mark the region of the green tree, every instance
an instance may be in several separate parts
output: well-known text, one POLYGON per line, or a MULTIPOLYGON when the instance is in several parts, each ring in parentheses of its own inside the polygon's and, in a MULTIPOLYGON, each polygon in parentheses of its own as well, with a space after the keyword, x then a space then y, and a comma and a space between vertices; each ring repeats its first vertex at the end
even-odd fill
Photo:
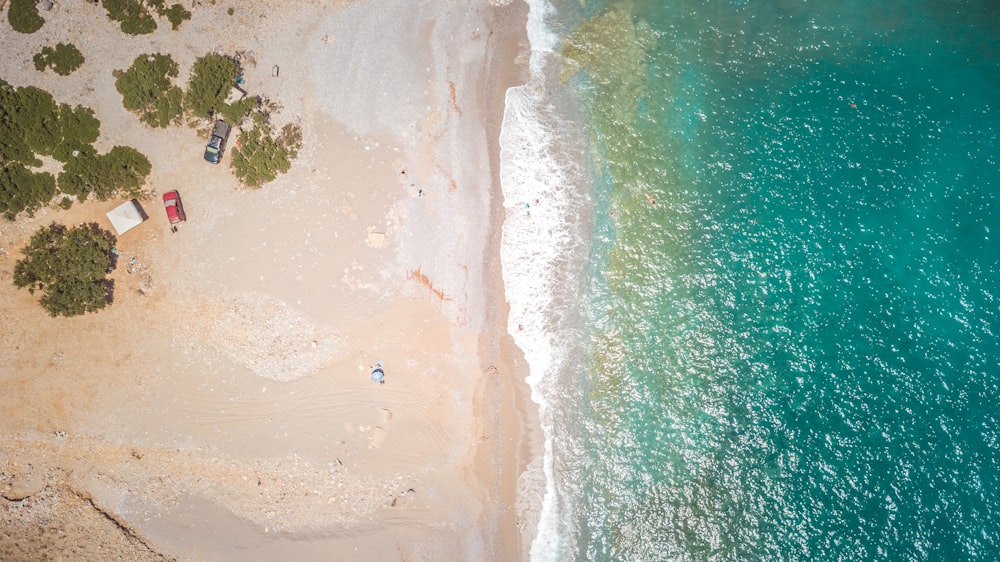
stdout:
POLYGON ((35 154, 52 156, 64 162, 73 150, 80 150, 98 139, 100 124, 91 109, 78 106, 73 108, 65 104, 56 104, 50 93, 31 86, 14 89, 0 84, 0 134, 0 157, 36 166, 41 164, 35 158, 35 154))
POLYGON ((103 4, 108 14, 109 19, 119 22, 123 32, 133 35, 137 35, 151 33, 156 30, 157 25, 150 9, 151 7, 159 17, 166 17, 171 24, 173 30, 179 29, 183 22, 191 19, 192 15, 180 3, 176 3, 167 8, 165 0, 103 0, 103 4))
POLYGON ((28 147, 24 139, 20 123, 17 118, 17 114, 20 110, 20 97, 17 89, 0 79, 0 164, 7 162, 14 162, 31 163, 36 161, 33 151, 28 147))
POLYGON ((50 155, 61 161, 65 162, 74 150, 83 150, 98 139, 100 124, 91 109, 78 106, 74 108, 64 104, 57 104, 49 93, 34 87, 14 88, 0 80, 0 165, 5 161, 16 161, 32 166, 42 165, 35 155, 50 155))
POLYGON ((119 23, 122 31, 130 35, 138 35, 152 33, 157 27, 155 20, 149 12, 142 0, 102 0, 102 4, 108 13, 108 18, 119 23))
POLYGON ((53 71, 60 75, 65 76, 70 74, 81 66, 86 61, 81 52, 73 45, 59 42, 55 48, 46 46, 42 48, 41 52, 34 55, 33 59, 36 70, 41 71, 51 67, 53 71))
POLYGON ((15 263, 13 279, 16 288, 28 288, 30 293, 41 292, 40 305, 52 316, 75 316, 102 309, 113 301, 114 284, 105 276, 114 268, 114 256, 111 251, 117 241, 114 236, 94 223, 80 225, 72 228, 54 223, 38 230, 22 250, 25 257, 15 263))
POLYGON ((35 153, 45 155, 51 155, 60 142, 62 134, 58 114, 58 106, 50 94, 45 91, 31 86, 16 89, 15 107, 4 107, 5 111, 13 123, 27 147, 35 153))
POLYGON ((175 86, 168 89, 164 95, 152 109, 153 110, 142 115, 140 120, 150 126, 163 128, 167 127, 170 123, 178 122, 183 113, 183 93, 181 88, 175 86))
POLYGON ((8 19, 11 26, 15 31, 25 34, 31 34, 39 30, 46 21, 40 15, 37 8, 37 0, 11 0, 8 12, 8 19))
POLYGON ((183 94, 180 88, 173 85, 172 79, 178 76, 178 66, 169 55, 157 53, 151 55, 145 54, 139 55, 133 62, 129 69, 119 74, 116 80, 116 88, 123 98, 123 104, 125 108, 140 115, 140 120, 150 126, 163 128, 178 120, 182 114, 182 102, 183 94))
POLYGON ((241 122, 242 118, 250 114, 251 111, 258 108, 259 102, 257 97, 248 97, 230 104, 224 104, 219 113, 220 113, 224 120, 230 123, 237 124, 241 122))
POLYGON ((156 10, 158 15, 166 17, 171 24, 173 30, 179 29, 184 21, 190 20, 193 15, 180 4, 175 3, 168 8, 166 6, 165 0, 151 0, 150 3, 156 10))
MULTIPOLYGON (((33 87, 15 88, 0 79, 0 212, 11 218, 21 211, 32 212, 58 195, 57 188, 67 194, 76 194, 82 201, 92 194, 103 201, 118 194, 133 197, 139 196, 151 169, 150 161, 141 153, 130 147, 114 147, 106 155, 98 155, 93 146, 100 134, 100 123, 91 109, 56 103, 48 92, 33 87), (34 172, 31 168, 41 166, 38 155, 51 156, 64 163, 62 171, 55 179, 51 174, 34 172)), ((179 88, 174 103, 180 107, 179 88)))
POLYGON ((64 166, 58 177, 58 188, 65 193, 75 195, 81 200, 85 200, 91 193, 100 200, 106 200, 114 196, 137 197, 141 195, 141 190, 151 170, 151 163, 143 154, 131 147, 116 146, 105 155, 96 155, 90 152, 82 152, 76 157, 70 159, 64 166))
POLYGON ((197 59, 193 65, 185 97, 185 108, 198 117, 205 117, 223 109, 226 99, 240 72, 239 65, 234 59, 218 54, 207 54, 197 59))
POLYGON ((33 212, 51 200, 56 194, 55 178, 50 173, 34 173, 18 162, 12 162, 0 168, 0 211, 10 218, 23 211, 33 212))
POLYGON ((53 157, 62 162, 67 162, 73 155, 74 151, 93 151, 92 144, 99 138, 100 124, 92 109, 80 106, 73 108, 63 103, 59 107, 59 121, 62 134, 62 138, 53 153, 53 157))
POLYGON ((152 169, 152 165, 146 156, 134 148, 125 146, 115 146, 107 154, 100 157, 103 169, 104 186, 95 192, 99 199, 106 199, 116 194, 120 196, 135 197, 141 195, 141 189, 152 169))
POLYGON ((267 122, 266 114, 254 113, 252 117, 252 126, 240 133, 238 145, 234 148, 231 165, 235 175, 249 187, 258 188, 267 182, 272 181, 280 174, 288 171, 301 146, 302 138, 301 131, 296 125, 288 124, 276 135, 267 122))
POLYGON ((76 195, 80 201, 86 200, 90 194, 102 188, 102 166, 98 155, 88 151, 80 154, 66 162, 58 176, 57 183, 59 190, 67 194, 76 195))

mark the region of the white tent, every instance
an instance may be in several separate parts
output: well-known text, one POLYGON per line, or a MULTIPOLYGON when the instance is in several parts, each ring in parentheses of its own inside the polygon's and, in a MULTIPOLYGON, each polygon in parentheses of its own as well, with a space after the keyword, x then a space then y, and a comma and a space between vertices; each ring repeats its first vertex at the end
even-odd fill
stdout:
POLYGON ((118 235, 121 235, 142 223, 148 217, 137 201, 133 199, 122 204, 106 213, 108 218, 118 235))

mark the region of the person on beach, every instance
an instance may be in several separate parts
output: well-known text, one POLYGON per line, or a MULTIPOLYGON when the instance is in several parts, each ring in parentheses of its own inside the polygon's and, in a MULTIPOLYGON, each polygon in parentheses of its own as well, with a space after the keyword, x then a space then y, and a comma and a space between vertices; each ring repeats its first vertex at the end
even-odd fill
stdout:
POLYGON ((370 365, 371 373, 371 377, 372 381, 377 382, 381 385, 385 384, 384 376, 385 376, 381 361, 374 364, 370 365))

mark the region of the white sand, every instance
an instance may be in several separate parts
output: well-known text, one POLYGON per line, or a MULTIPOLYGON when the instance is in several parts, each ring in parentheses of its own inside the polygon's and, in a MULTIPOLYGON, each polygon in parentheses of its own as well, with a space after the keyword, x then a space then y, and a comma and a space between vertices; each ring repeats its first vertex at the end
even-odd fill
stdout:
MULTIPOLYGON (((100 313, 72 319, 49 319, 28 293, 15 290, 9 280, 19 249, 33 230, 50 222, 99 221, 115 202, 77 204, 69 212, 46 209, 0 228, 0 492, 25 499, 8 500, 4 527, 27 543, 0 543, 0 555, 25 546, 61 553, 71 539, 49 544, 22 529, 95 507, 127 529, 122 559, 275 559, 511 559, 524 553, 513 512, 513 484, 531 452, 522 434, 531 413, 513 370, 514 352, 502 341, 504 307, 495 265, 496 189, 490 151, 500 108, 495 106, 497 81, 486 62, 496 56, 491 29, 517 30, 524 6, 501 11, 484 2, 379 0, 353 3, 257 1, 202 3, 178 33, 163 25, 151 36, 128 38, 88 2, 60 1, 40 32, 25 37, 0 24, 0 77, 15 85, 36 85, 53 93, 57 101, 92 106, 102 123, 100 148, 121 144, 137 147, 153 161, 152 198, 143 202, 151 220, 120 238, 115 304, 100 313), (275 121, 299 123, 305 144, 290 173, 255 192, 240 189, 226 165, 211 166, 200 159, 207 127, 150 130, 123 109, 111 75, 141 53, 169 52, 181 66, 181 83, 195 58, 208 50, 244 54, 247 89, 282 105, 275 121), (71 41, 88 57, 85 66, 67 78, 33 70, 31 54, 58 41, 71 41), (171 235, 157 194, 180 189, 189 220, 171 235), (369 381, 369 364, 385 364, 386 385, 369 381), (125 272, 130 257, 137 258, 138 272, 125 272)), ((83 559, 95 545, 73 544, 83 559)), ((513 35, 504 53, 516 53, 518 37, 513 35)))

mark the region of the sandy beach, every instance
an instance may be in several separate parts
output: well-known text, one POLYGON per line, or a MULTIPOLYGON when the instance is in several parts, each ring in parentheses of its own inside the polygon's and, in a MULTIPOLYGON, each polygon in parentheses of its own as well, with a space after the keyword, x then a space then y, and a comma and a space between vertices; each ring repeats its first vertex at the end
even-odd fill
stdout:
POLYGON ((124 144, 142 151, 154 165, 142 205, 151 218, 118 239, 115 304, 98 313, 72 318, 50 318, 31 295, 11 284, 12 270, 31 232, 54 221, 69 225, 92 221, 110 229, 105 213, 119 201, 77 203, 67 211, 51 206, 0 227, 0 560, 525 560, 533 533, 534 493, 526 468, 539 453, 538 417, 525 385, 523 360, 508 334, 499 253, 503 208, 499 182, 499 132, 505 89, 524 80, 526 5, 483 0, 240 1, 194 2, 191 19, 175 32, 164 21, 153 35, 124 35, 100 7, 81 0, 64 0, 42 14, 47 23, 35 34, 22 35, 0 22, 0 78, 15 86, 33 85, 51 92, 58 102, 92 107, 101 123, 100 150, 124 144), (240 187, 227 165, 209 165, 202 158, 208 126, 150 129, 123 108, 112 75, 142 53, 167 52, 180 64, 182 85, 194 60, 205 53, 240 54, 247 91, 278 103, 277 122, 299 124, 304 146, 289 172, 256 191, 240 187), (60 41, 77 45, 87 62, 69 77, 34 70, 31 55, 60 41), (172 234, 158 196, 176 188, 184 198, 188 221, 172 234), (370 381, 371 364, 384 365, 385 385, 370 381))

